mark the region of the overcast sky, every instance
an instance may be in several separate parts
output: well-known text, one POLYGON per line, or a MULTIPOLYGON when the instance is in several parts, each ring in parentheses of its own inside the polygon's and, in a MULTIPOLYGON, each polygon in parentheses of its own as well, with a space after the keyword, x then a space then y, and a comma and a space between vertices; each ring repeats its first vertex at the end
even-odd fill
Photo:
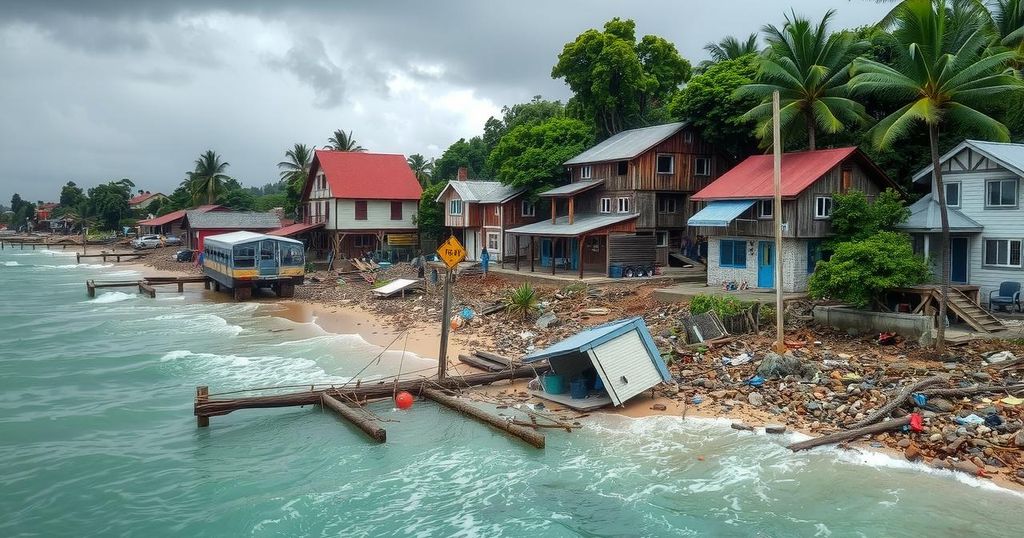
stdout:
POLYGON ((728 35, 744 36, 767 23, 781 24, 788 9, 818 19, 829 7, 836 8, 835 28, 874 23, 888 7, 869 0, 686 0, 643 1, 577 0, 336 2, 118 0, 4 0, 0 8, 0 202, 6 205, 14 191, 29 200, 57 200, 60 186, 70 179, 84 187, 127 176, 141 188, 168 193, 180 182, 199 153, 212 148, 231 164, 228 172, 248 186, 277 181, 277 164, 294 142, 323 146, 334 129, 352 130, 357 141, 369 151, 437 156, 454 140, 481 134, 484 121, 504 105, 527 101, 534 95, 566 100, 568 92, 562 81, 550 79, 551 68, 564 44, 588 28, 599 28, 613 16, 635 19, 638 36, 653 34, 668 38, 694 64, 705 57, 702 45, 728 35))

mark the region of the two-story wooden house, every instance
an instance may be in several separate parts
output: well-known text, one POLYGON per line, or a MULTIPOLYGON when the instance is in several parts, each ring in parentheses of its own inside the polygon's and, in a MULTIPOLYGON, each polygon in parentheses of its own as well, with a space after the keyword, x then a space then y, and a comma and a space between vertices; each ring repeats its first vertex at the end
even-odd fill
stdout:
POLYGON ((708 285, 719 286, 725 281, 753 288, 775 288, 775 264, 781 260, 783 271, 783 292, 806 292, 809 276, 822 256, 821 241, 829 236, 833 194, 857 190, 864 192, 869 200, 887 188, 899 189, 865 154, 855 147, 844 148, 788 153, 782 156, 781 181, 783 246, 781 256, 776 255, 774 243, 773 187, 773 155, 751 156, 694 195, 692 199, 707 205, 688 220, 689 225, 708 238, 708 285))
POLYGON ((513 235, 537 250, 534 257, 543 266, 563 266, 583 274, 584 270, 606 273, 616 264, 668 264, 669 253, 679 251, 683 236, 687 233, 686 220, 692 212, 689 196, 711 182, 719 174, 720 160, 711 146, 701 140, 698 134, 683 121, 620 132, 565 162, 570 175, 570 184, 540 193, 541 198, 550 201, 550 219, 512 230, 513 235))
MULTIPOLYGON (((952 283, 978 285, 982 302, 988 300, 990 292, 998 290, 1000 283, 1008 281, 1024 284, 1024 265, 1022 251, 1024 240, 1024 209, 1021 205, 1021 179, 1024 175, 1024 144, 1015 144, 965 140, 940 158, 950 232, 950 279, 952 283)), ((911 217, 900 228, 911 233, 915 240, 915 249, 931 261, 934 275, 941 275, 941 262, 939 258, 941 226, 932 166, 927 166, 913 176, 915 184, 928 187, 929 192, 910 207, 911 217)))
POLYGON ((419 245, 415 219, 422 190, 404 155, 316 150, 299 206, 300 224, 306 225, 306 231, 321 227, 328 247, 339 258, 355 258, 370 253, 401 249, 406 257, 419 245))
POLYGON ((496 262, 515 254, 514 242, 506 239, 506 230, 538 220, 535 204, 525 197, 526 189, 507 186, 496 181, 468 180, 468 169, 462 166, 458 171, 457 179, 449 182, 436 199, 443 207, 446 228, 461 241, 466 249, 468 260, 479 260, 481 252, 486 248, 491 260, 496 262))

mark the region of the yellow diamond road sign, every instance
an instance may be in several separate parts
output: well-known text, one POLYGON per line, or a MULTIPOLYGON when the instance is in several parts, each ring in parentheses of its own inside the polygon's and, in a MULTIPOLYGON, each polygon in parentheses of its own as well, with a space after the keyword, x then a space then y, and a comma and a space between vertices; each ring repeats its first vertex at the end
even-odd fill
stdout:
POLYGON ((450 236, 444 243, 440 245, 436 251, 439 257, 446 265, 450 269, 454 269, 466 256, 466 250, 458 240, 454 236, 450 236))

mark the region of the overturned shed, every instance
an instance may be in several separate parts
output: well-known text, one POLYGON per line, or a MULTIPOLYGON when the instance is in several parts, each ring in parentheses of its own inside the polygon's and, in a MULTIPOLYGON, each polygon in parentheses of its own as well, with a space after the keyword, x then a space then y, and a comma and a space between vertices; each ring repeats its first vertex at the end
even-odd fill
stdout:
POLYGON ((562 378, 557 382, 545 383, 545 392, 539 396, 576 408, 573 399, 582 404, 584 398, 596 396, 599 402, 605 396, 608 403, 619 406, 629 399, 671 378, 667 368, 642 318, 634 317, 592 327, 542 350, 535 351, 523 359, 524 364, 548 359, 553 375, 562 378), (557 384, 567 382, 572 385, 571 397, 560 392, 557 384), (585 391, 581 388, 584 383, 589 383, 585 391))

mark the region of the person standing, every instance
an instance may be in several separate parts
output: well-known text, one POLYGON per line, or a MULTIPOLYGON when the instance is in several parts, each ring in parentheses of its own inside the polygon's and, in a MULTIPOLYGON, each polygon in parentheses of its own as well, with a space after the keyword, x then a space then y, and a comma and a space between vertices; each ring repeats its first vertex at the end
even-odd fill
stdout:
POLYGON ((425 277, 425 273, 426 261, 424 255, 421 250, 419 254, 413 261, 412 265, 417 268, 417 273, 418 279, 423 280, 425 277))
POLYGON ((485 247, 480 256, 482 272, 485 277, 488 271, 489 265, 490 256, 488 251, 485 247))

